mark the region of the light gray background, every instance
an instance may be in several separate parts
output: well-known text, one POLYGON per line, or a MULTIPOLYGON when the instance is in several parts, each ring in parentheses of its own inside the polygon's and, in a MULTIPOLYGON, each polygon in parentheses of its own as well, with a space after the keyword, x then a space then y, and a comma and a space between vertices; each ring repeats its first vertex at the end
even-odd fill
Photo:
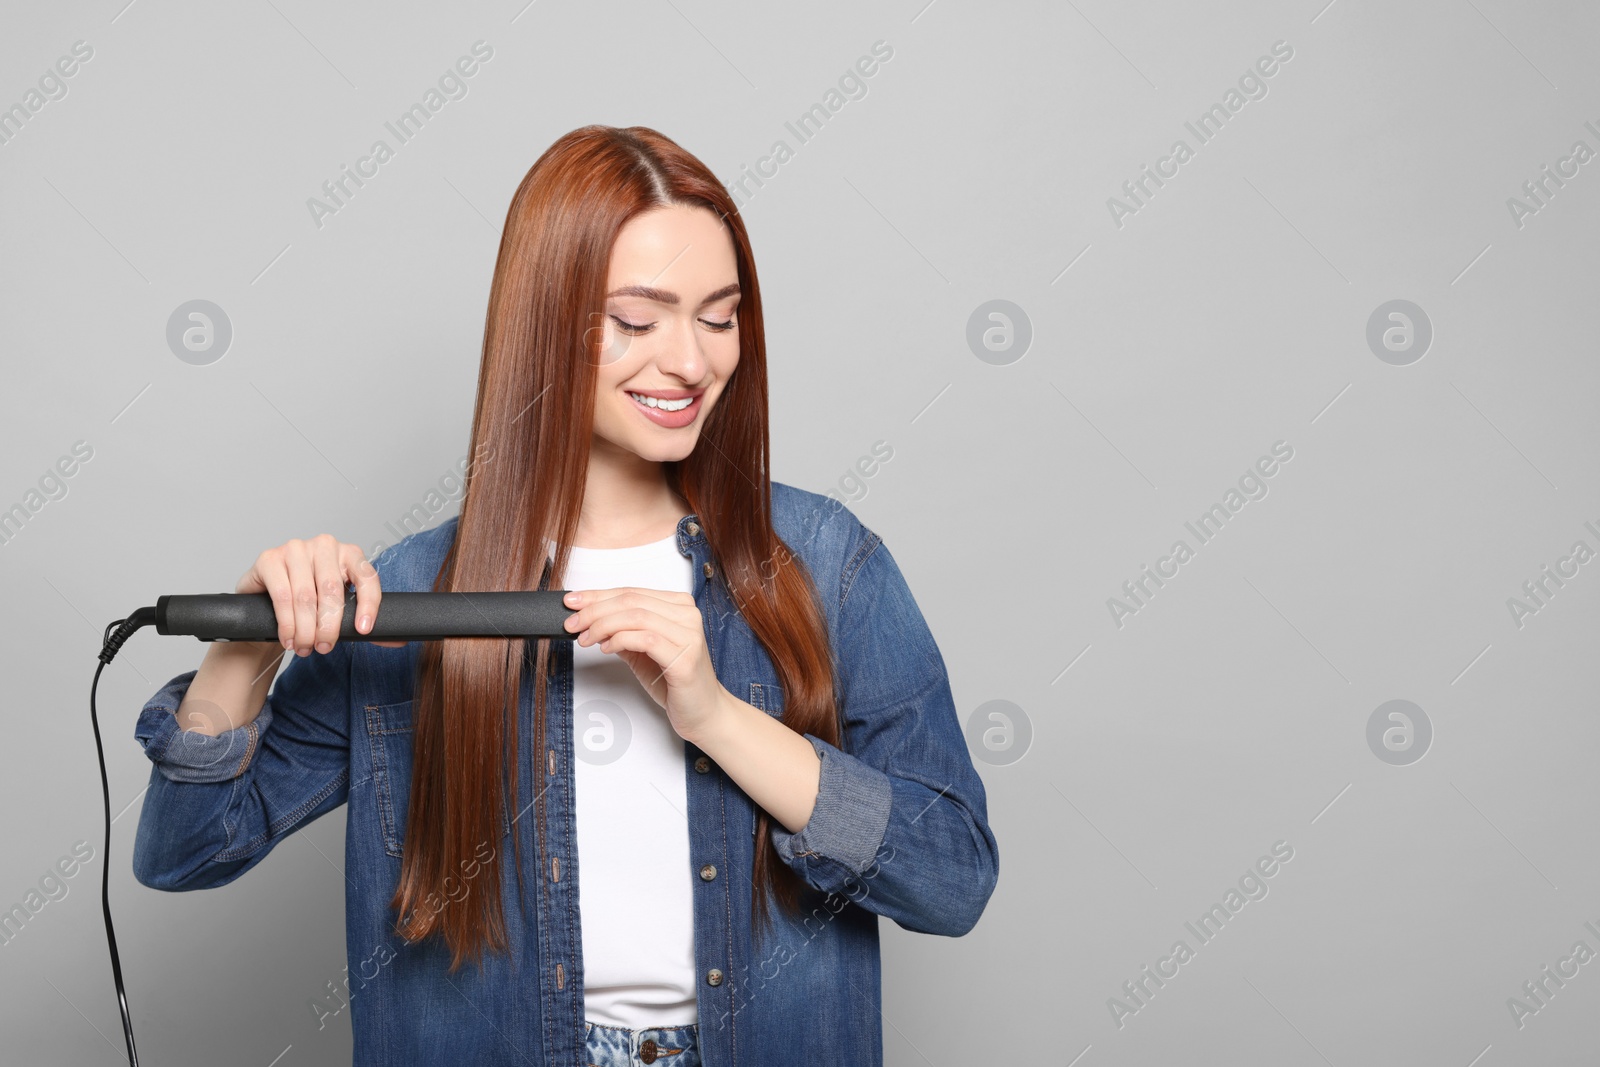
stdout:
MULTIPOLYGON (((96 857, 0 954, 7 1060, 115 1065, 124 1055, 100 912, 102 799, 85 699, 104 625, 165 593, 228 590, 262 548, 323 531, 367 545, 465 456, 487 294, 504 210, 524 171, 557 136, 587 122, 657 127, 731 181, 782 138, 797 152, 744 206, 767 300, 775 477, 819 493, 835 486, 896 553, 943 649, 964 723, 995 699, 1014 703, 1010 752, 975 747, 1002 856, 1000 884, 976 930, 954 941, 884 926, 884 1040, 889 1064, 1564 1064, 1593 1062, 1600 1006, 1600 963, 1591 962, 1519 1029, 1506 1001, 1600 925, 1594 640, 1600 563, 1591 561, 1519 629, 1506 601, 1600 523, 1595 463, 1597 161, 1518 227, 1505 202, 1600 123, 1594 6, 1481 0, 1115 4, 822 3, 772 13, 730 3, 328 5, 282 0, 240 5, 111 2, 8 10, 0 42, 0 105, 10 106, 78 39, 95 54, 0 152, 0 331, 6 362, 0 506, 11 507, 80 439, 94 456, 0 553, 8 749, 0 907, 16 903, 77 839, 96 857), (315 227, 305 204, 480 38, 495 56, 336 216, 315 227), (1281 439, 1295 454, 1224 530, 1120 629, 1105 605, 1281 439), (1295 55, 1135 216, 1114 224, 1106 200, 1155 159, 1280 39, 1295 55), (164 341, 168 315, 191 299, 214 300, 233 323, 232 348, 209 367, 180 362, 164 341), (1420 362, 1390 366, 1367 347, 1367 317, 1393 298, 1424 308, 1435 338, 1420 362), (1435 736, 1420 762, 1385 764, 1365 740, 1372 710, 1401 697, 1425 709, 1435 736), (965 340, 970 316, 995 298, 1019 305, 1034 331, 1029 351, 1006 366, 979 360, 965 340), (1208 946, 1185 927, 1279 839, 1295 854, 1208 946), (785 129, 880 39, 895 52, 809 144, 785 129), (1196 956, 1119 1029, 1106 1002, 1182 937, 1196 956), (895 454, 859 485, 848 472, 880 440, 895 454)), ((112 791, 111 899, 143 1058, 155 1064, 341 1064, 351 1056, 346 1017, 319 1032, 308 1004, 343 968, 342 814, 311 824, 238 884, 167 896, 136 884, 128 865, 148 763, 131 737, 136 711, 160 684, 199 663, 202 647, 143 632, 105 672, 99 697, 112 791)))

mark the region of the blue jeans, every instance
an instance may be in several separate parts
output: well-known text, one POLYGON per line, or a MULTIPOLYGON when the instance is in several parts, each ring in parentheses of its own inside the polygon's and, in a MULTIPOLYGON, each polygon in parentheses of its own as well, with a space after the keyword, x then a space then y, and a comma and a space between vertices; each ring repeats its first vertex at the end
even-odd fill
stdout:
POLYGON ((697 1039, 697 1026, 693 1024, 673 1027, 659 1027, 636 1030, 586 1022, 586 1067, 636 1067, 652 1063, 667 1067, 700 1067, 701 1060, 697 1039))

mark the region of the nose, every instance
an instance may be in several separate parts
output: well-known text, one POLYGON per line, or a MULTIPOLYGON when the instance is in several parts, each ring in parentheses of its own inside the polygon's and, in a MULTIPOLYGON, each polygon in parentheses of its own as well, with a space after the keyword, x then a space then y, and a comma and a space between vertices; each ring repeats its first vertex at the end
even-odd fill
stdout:
POLYGON ((709 367, 709 361, 702 347, 702 338, 691 317, 689 324, 680 326, 662 340, 661 349, 656 353, 655 363, 660 370, 679 378, 690 387, 701 382, 706 378, 709 367))

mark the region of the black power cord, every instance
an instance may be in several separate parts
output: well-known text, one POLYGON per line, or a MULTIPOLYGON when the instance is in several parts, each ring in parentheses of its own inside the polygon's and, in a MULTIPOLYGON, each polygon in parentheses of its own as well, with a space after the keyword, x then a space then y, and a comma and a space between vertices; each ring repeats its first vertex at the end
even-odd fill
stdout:
POLYGON ((126 640, 141 627, 155 624, 157 620, 156 607, 139 608, 128 618, 111 623, 106 629, 90 693, 91 715, 103 787, 105 826, 105 841, 102 865, 102 905, 116 990, 120 1008, 130 1067, 137 1067, 138 1060, 109 904, 108 888, 110 864, 111 823, 109 785, 95 699, 99 679, 104 666, 109 664, 126 640))

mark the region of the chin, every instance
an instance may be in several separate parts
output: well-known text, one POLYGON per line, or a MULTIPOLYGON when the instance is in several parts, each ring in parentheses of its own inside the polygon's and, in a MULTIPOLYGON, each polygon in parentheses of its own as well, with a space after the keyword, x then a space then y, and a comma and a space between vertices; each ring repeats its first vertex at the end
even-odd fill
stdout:
POLYGON ((697 428, 685 428, 684 432, 677 430, 669 441, 646 434, 625 434, 607 438, 614 445, 651 462, 663 462, 678 461, 688 457, 698 442, 699 433, 697 428))
POLYGON ((681 442, 668 443, 643 441, 635 443, 631 450, 642 458, 654 462, 669 462, 683 460, 691 454, 698 440, 698 434, 681 442))

